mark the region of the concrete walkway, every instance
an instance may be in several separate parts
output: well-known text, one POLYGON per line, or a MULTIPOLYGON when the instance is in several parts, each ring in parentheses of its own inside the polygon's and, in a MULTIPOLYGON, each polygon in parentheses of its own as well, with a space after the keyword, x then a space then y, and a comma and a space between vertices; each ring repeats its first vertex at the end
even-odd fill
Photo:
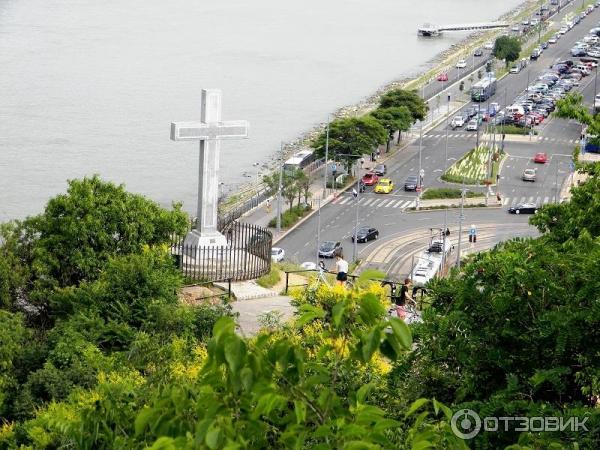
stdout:
POLYGON ((257 299, 237 301, 232 303, 233 311, 239 313, 238 323, 240 335, 249 336, 256 334, 261 327, 260 318, 269 312, 279 316, 280 322, 284 322, 293 316, 295 309, 291 304, 291 297, 287 296, 274 296, 276 297, 261 298, 257 299))

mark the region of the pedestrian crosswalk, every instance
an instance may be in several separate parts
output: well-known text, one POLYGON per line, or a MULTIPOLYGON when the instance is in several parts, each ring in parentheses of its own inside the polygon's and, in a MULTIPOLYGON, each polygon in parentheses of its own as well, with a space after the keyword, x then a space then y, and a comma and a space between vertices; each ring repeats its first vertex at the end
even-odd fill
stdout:
POLYGON ((579 139, 568 139, 552 138, 544 136, 539 136, 538 138, 538 142, 551 142, 569 144, 574 144, 579 143, 579 139))
POLYGON ((549 196, 541 197, 543 196, 517 196, 515 197, 506 197, 502 199, 502 205, 507 206, 514 206, 518 204, 525 203, 534 203, 539 206, 555 201, 553 197, 549 196))
MULTIPOLYGON (((398 199, 397 197, 393 198, 385 197, 386 198, 374 197, 360 197, 358 203, 359 206, 370 207, 395 208, 401 209, 403 210, 409 207, 415 207, 415 200, 407 200, 406 198, 398 199)), ((333 201, 334 204, 343 205, 356 205, 356 199, 351 195, 345 195, 347 196, 342 196, 333 201)))

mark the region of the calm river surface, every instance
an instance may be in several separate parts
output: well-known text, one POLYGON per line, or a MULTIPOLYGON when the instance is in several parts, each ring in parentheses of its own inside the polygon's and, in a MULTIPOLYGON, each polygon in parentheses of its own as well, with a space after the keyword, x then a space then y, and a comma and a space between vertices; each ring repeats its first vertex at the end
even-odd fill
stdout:
POLYGON ((428 60, 466 35, 459 33, 432 40, 418 39, 415 30, 422 22, 455 23, 493 20, 519 4, 522 0, 315 0, 292 1, 270 0, 171 0, 0 0, 0 221, 40 212, 48 198, 66 189, 66 180, 96 173, 168 206, 172 200, 183 201, 187 211, 193 211, 197 189, 197 143, 169 141, 170 122, 199 119, 200 90, 206 86, 223 89, 223 120, 248 119, 251 125, 250 140, 225 142, 222 146, 222 178, 230 190, 249 178, 243 172, 254 173, 253 162, 267 163, 282 142, 292 140, 315 124, 326 120, 328 113, 366 97, 391 80, 417 73, 428 60))

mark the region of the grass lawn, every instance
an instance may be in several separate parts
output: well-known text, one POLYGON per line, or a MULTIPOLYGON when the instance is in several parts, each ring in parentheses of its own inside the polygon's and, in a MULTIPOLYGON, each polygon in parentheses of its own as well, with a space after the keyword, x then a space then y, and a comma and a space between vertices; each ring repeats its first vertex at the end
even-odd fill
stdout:
POLYGON ((497 144, 493 149, 487 146, 483 146, 473 149, 468 152, 459 160, 454 163, 444 174, 441 178, 445 181, 457 183, 474 184, 485 184, 485 181, 494 182, 499 169, 499 165, 503 155, 496 153, 500 156, 497 161, 492 161, 492 174, 488 178, 488 163, 494 152, 498 152, 497 144))

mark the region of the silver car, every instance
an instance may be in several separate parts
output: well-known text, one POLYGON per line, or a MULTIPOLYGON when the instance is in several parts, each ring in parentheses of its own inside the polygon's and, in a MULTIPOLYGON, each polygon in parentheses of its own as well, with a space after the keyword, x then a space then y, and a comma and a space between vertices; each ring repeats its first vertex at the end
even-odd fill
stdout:
POLYGON ((522 180, 525 181, 529 181, 534 182, 536 179, 536 169, 525 169, 523 172, 522 176, 522 180))

